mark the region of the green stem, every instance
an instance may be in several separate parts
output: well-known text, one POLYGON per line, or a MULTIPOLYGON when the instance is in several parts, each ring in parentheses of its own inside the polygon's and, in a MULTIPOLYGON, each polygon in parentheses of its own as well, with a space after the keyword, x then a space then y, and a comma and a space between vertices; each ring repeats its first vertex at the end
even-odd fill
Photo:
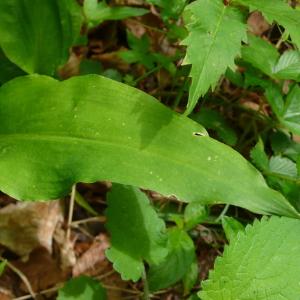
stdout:
POLYGON ((218 217, 215 221, 216 223, 217 221, 217 223, 221 221, 222 219, 226 214, 230 206, 231 205, 227 204, 226 205, 219 216, 218 217))
POLYGON ((145 267, 144 268, 142 274, 142 279, 144 286, 143 300, 150 300, 150 294, 149 287, 148 283, 147 278, 145 267))

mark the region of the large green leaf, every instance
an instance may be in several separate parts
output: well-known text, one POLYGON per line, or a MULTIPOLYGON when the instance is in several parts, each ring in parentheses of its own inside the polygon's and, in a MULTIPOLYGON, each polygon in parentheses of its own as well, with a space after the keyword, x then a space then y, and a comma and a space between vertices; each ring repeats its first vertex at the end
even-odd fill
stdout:
POLYGON ((36 200, 45 199, 56 199, 69 193, 72 185, 76 182, 94 182, 98 180, 105 180, 137 186, 157 191, 166 195, 175 195, 183 201, 202 201, 202 203, 228 203, 246 208, 259 213, 272 213, 298 217, 298 214, 282 195, 268 187, 260 173, 239 154, 227 146, 205 135, 205 130, 197 123, 166 108, 152 97, 139 90, 97 75, 78 76, 62 82, 40 75, 31 75, 23 77, 19 77, 7 83, 0 88, 0 190, 18 199, 36 200))
POLYGON ((8 58, 27 73, 38 73, 52 75, 58 66, 64 63, 68 57, 70 47, 72 46, 79 34, 81 25, 81 11, 79 5, 74 0, 0 0, 0 45, 8 58))
POLYGON ((167 243, 167 237, 165 233, 166 229, 163 220, 159 218, 154 209, 151 205, 145 194, 138 189, 133 187, 114 184, 112 189, 109 193, 108 198, 108 207, 106 211, 106 215, 108 219, 107 228, 111 235, 111 248, 106 251, 106 255, 114 264, 114 268, 121 273, 123 279, 128 280, 130 279, 136 281, 140 278, 144 270, 143 260, 153 264, 158 264, 164 259, 167 254, 166 241, 167 243))
POLYGON ((203 291, 198 294, 202 300, 246 300, 261 299, 276 300, 281 299, 294 300, 299 298, 300 292, 300 275, 299 271, 300 265, 300 245, 299 241, 300 229, 300 221, 295 219, 272 217, 270 220, 264 219, 260 222, 256 220, 253 226, 247 226, 245 232, 241 231, 230 242, 230 246, 226 247, 222 258, 217 258, 214 270, 211 272, 208 280, 202 283, 203 291))
POLYGON ((186 18, 189 35, 182 43, 187 46, 187 52, 184 63, 192 65, 191 73, 192 81, 186 114, 190 113, 197 103, 199 97, 204 95, 209 89, 215 87, 221 75, 225 73, 228 67, 235 69, 234 59, 240 53, 241 41, 246 39, 246 27, 244 23, 244 15, 237 9, 224 4, 222 0, 198 0, 186 6, 186 18))
POLYGON ((300 12, 298 9, 294 9, 284 0, 234 0, 234 2, 237 2, 243 5, 249 6, 251 11, 257 10, 261 11, 268 21, 271 23, 275 21, 287 29, 292 38, 294 43, 300 48, 300 32, 299 28, 300 24, 300 12))

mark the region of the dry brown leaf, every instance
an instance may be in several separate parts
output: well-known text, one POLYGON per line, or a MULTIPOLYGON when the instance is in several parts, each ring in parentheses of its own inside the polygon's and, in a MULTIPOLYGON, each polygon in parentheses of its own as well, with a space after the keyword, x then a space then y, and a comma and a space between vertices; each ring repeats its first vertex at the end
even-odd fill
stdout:
POLYGON ((62 209, 59 201, 53 201, 49 202, 19 202, 16 204, 11 204, 5 207, 0 210, 0 244, 6 247, 20 256, 25 257, 29 255, 35 248, 44 247, 50 254, 52 250, 52 239, 56 226, 63 218, 62 209))
POLYGON ((82 254, 73 268, 73 276, 78 276, 82 274, 93 276, 98 275, 102 270, 108 266, 108 262, 105 256, 105 250, 110 246, 107 236, 101 233, 94 241, 90 248, 82 254))
POLYGON ((260 36, 261 35, 270 28, 270 24, 268 23, 260 12, 256 11, 252 13, 251 13, 250 17, 249 17, 247 22, 249 26, 250 31, 256 35, 260 36))

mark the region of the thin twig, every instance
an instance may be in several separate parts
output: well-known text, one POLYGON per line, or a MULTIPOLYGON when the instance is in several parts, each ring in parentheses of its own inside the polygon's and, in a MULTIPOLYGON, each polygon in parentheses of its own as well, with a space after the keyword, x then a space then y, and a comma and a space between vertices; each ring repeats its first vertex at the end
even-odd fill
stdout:
MULTIPOLYGON (((49 293, 54 292, 55 292, 61 288, 62 286, 63 288, 63 284, 59 284, 54 287, 41 291, 38 293, 36 294, 41 295, 49 293)), ((26 295, 12 299, 15 300, 26 300, 32 298, 32 295, 28 294, 29 295, 26 295)))
POLYGON ((216 222, 217 222, 221 221, 223 217, 224 217, 228 210, 230 206, 231 205, 227 204, 226 205, 219 216, 218 217, 215 221, 216 222))
POLYGON ((78 225, 91 222, 99 222, 103 223, 106 222, 106 217, 104 216, 98 216, 96 217, 92 217, 76 221, 73 221, 71 224, 71 226, 77 227, 78 225))
POLYGON ((24 273, 2 257, 0 257, 1 262, 2 261, 6 261, 6 265, 15 273, 19 276, 24 283, 27 288, 31 298, 36 299, 36 295, 32 288, 32 287, 28 279, 24 273))
POLYGON ((67 241, 70 240, 71 232, 71 225, 73 216, 74 206, 76 191, 76 184, 74 184, 72 188, 72 190, 70 200, 68 216, 68 221, 66 235, 66 239, 67 241))

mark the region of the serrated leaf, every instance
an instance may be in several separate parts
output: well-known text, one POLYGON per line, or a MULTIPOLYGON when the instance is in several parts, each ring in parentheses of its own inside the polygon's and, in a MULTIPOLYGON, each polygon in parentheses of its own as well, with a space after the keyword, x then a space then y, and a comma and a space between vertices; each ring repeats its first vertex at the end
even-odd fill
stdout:
POLYGON ((137 186, 156 191, 165 195, 175 195, 184 201, 190 202, 199 201, 203 203, 227 203, 243 207, 258 213, 273 213, 299 217, 298 213, 279 193, 269 188, 261 174, 240 155, 229 147, 210 138, 199 124, 166 108, 152 97, 138 90, 115 81, 96 75, 78 76, 62 82, 46 76, 32 75, 15 79, 0 87, 0 189, 14 198, 26 200, 57 199, 68 194, 74 182, 94 182, 98 180, 105 180, 137 186))
POLYGON ((106 292, 99 282, 89 277, 85 276, 81 276, 76 278, 73 278, 66 283, 64 287, 59 290, 57 300, 90 300, 94 299, 101 300, 106 300, 106 292))
POLYGON ((281 56, 279 60, 273 70, 273 73, 276 78, 281 79, 288 79, 298 81, 300 81, 300 52, 296 50, 288 50, 290 51, 285 51, 281 56))
POLYGON ((286 100, 285 110, 283 116, 282 114, 281 122, 292 132, 298 135, 300 135, 300 87, 296 84, 294 87, 289 93, 286 100))
POLYGON ((249 7, 251 11, 260 10, 269 23, 273 23, 275 21, 287 29, 292 38, 293 42, 300 48, 300 33, 299 29, 300 21, 300 12, 298 9, 294 9, 284 0, 235 0, 233 1, 249 7))
POLYGON ((222 219, 222 226, 226 236, 227 240, 230 241, 236 236, 239 232, 244 230, 244 227, 239 221, 232 217, 224 216, 222 219))
POLYGON ((291 177, 296 177, 297 175, 297 168, 295 163, 289 159, 284 157, 277 156, 273 156, 270 158, 269 167, 270 172, 277 174, 285 175, 291 177))
POLYGON ((277 155, 282 155, 286 156, 296 162, 298 157, 300 154, 300 144, 291 139, 291 137, 285 133, 281 131, 278 131, 271 135, 271 143, 272 149, 275 153, 277 155))
POLYGON ((249 34, 248 37, 248 44, 242 47, 242 58, 256 68, 260 70, 267 75, 272 76, 273 70, 279 58, 279 54, 276 48, 268 42, 259 37, 249 34))
POLYGON ((228 67, 235 69, 234 59, 240 53, 241 41, 246 41, 246 26, 244 22, 244 17, 240 10, 224 4, 222 0, 197 0, 186 7, 185 11, 187 15, 187 28, 189 32, 188 36, 182 43, 187 46, 187 51, 184 64, 192 64, 190 76, 192 80, 186 114, 191 113, 199 98, 204 95, 210 88, 214 89, 221 75, 223 75, 228 67))
POLYGON ((82 19, 80 6, 73 0, 0 0, 0 45, 8 59, 14 63, 27 73, 38 73, 42 74, 53 75, 57 67, 65 63, 69 55, 69 49, 79 36, 82 19))
POLYGON ((262 140, 260 138, 258 142, 255 146, 251 151, 250 154, 252 162, 257 166, 260 170, 265 171, 269 169, 269 160, 267 155, 264 150, 264 145, 262 140))
POLYGON ((189 236, 184 230, 177 228, 171 228, 168 233, 168 255, 161 264, 156 265, 152 265, 147 276, 150 290, 155 291, 168 287, 182 279, 186 273, 189 269, 195 257, 195 249, 194 244, 192 240, 189 236))
POLYGON ((113 262, 115 268, 121 275, 124 280, 130 280, 137 281, 141 276, 144 269, 143 260, 151 264, 157 264, 161 262, 167 254, 166 242, 167 237, 165 233, 166 228, 164 222, 158 216, 145 194, 135 187, 126 186, 114 184, 108 195, 108 207, 106 211, 106 215, 108 220, 106 226, 111 236, 111 248, 106 251, 107 258, 113 262))
POLYGON ((281 299, 286 299, 293 300, 298 298, 300 293, 300 275, 299 271, 300 265, 300 246, 299 242, 300 226, 300 221, 295 219, 272 217, 270 220, 264 219, 260 222, 256 221, 253 226, 248 225, 245 230, 245 233, 241 232, 231 240, 230 246, 226 246, 222 257, 217 258, 214 269, 210 274, 208 280, 202 283, 203 291, 199 293, 199 297, 203 300, 234 300, 241 299, 245 300, 262 299, 274 300, 281 299))
POLYGON ((88 22, 91 23, 92 26, 103 22, 109 20, 120 20, 125 19, 130 17, 141 16, 149 12, 148 10, 141 8, 126 6, 119 6, 111 7, 106 4, 105 1, 100 1, 98 4, 98 0, 84 0, 83 9, 84 7, 84 12, 88 22))

